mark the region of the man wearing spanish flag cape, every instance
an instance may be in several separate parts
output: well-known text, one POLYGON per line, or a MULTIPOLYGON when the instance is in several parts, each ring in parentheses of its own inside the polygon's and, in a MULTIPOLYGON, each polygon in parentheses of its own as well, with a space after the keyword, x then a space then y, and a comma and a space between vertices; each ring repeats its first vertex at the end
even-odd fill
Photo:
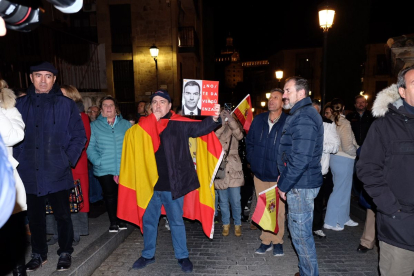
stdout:
POLYGON ((147 117, 142 117, 139 123, 131 128, 125 135, 123 149, 119 182, 118 217, 138 225, 143 233, 144 245, 142 255, 133 265, 133 269, 141 269, 155 261, 155 252, 158 224, 162 206, 164 207, 170 226, 175 255, 181 268, 185 272, 191 272, 193 268, 187 249, 185 228, 183 217, 200 220, 204 231, 208 236, 212 237, 214 222, 214 186, 212 180, 222 156, 222 148, 220 143, 213 132, 221 123, 219 116, 220 105, 215 105, 216 115, 200 121, 194 121, 175 114, 171 109, 171 99, 167 91, 161 90, 154 93, 151 97, 151 106, 153 113, 147 117), (189 150, 189 137, 196 137, 197 149, 196 157, 197 172, 194 167, 194 163, 189 150))

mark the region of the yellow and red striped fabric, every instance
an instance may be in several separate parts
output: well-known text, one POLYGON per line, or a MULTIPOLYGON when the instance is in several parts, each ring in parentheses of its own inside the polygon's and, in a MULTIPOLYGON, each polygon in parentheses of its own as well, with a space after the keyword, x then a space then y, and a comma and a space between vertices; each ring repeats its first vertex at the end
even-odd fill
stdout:
POLYGON ((276 185, 260 193, 257 199, 257 203, 255 211, 253 215, 252 220, 259 225, 262 229, 276 233, 278 233, 279 229, 277 220, 277 216, 279 207, 279 195, 277 185, 276 185))
POLYGON ((252 108, 250 95, 248 94, 239 104, 234 110, 233 113, 235 114, 239 121, 242 125, 247 134, 251 125, 253 118, 252 108))
MULTIPOLYGON (((135 125, 128 130, 125 135, 122 153, 118 192, 118 205, 117 216, 121 219, 128 221, 137 225, 142 229, 142 219, 151 198, 154 192, 154 187, 158 179, 158 175, 155 154, 160 144, 159 134, 164 130, 167 125, 169 120, 160 120, 158 123, 153 115, 140 120, 139 124, 135 125)), ((215 197, 213 180, 222 158, 222 148, 220 142, 213 131, 210 134, 197 138, 197 149, 196 153, 197 173, 200 184, 200 187, 184 196, 183 216, 189 219, 200 221, 204 232, 209 238, 213 238, 214 228, 215 197)), ((173 114, 170 120, 179 120, 192 121, 192 120, 173 114)))

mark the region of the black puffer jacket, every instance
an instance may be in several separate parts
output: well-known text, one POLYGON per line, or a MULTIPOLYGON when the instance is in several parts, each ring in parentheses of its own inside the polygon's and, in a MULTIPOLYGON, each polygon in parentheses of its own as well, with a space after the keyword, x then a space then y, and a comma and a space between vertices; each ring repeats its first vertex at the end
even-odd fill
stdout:
POLYGON ((414 251, 414 182, 412 172, 414 168, 414 115, 407 112, 399 95, 395 84, 378 94, 374 104, 373 115, 380 118, 376 119, 372 125, 365 140, 357 166, 357 174, 367 192, 372 198, 377 207, 377 221, 378 239, 394 246, 414 251))

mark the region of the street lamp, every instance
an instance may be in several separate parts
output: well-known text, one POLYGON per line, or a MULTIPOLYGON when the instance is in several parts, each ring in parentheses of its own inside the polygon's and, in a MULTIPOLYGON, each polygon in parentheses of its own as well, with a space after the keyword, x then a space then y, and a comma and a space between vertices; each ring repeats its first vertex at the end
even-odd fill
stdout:
POLYGON ((266 98, 269 99, 271 94, 269 91, 267 94, 266 92, 266 98))
POLYGON ((277 80, 278 78, 279 85, 278 85, 280 89, 280 82, 283 77, 283 71, 281 70, 277 70, 275 73, 277 80))
POLYGON ((156 70, 158 70, 157 63, 157 59, 159 52, 159 50, 155 45, 154 43, 149 49, 150 51, 150 53, 153 58, 155 62, 156 68, 156 70))
POLYGON ((329 28, 331 28, 333 24, 335 14, 335 10, 328 6, 329 5, 323 5, 319 10, 319 22, 320 26, 323 30, 324 35, 323 48, 323 53, 322 74, 322 100, 321 107, 322 105, 323 107, 326 102, 325 98, 326 92, 326 83, 327 61, 327 37, 329 28))
POLYGON ((263 100, 261 103, 262 108, 263 106, 264 108, 266 104, 263 100))
POLYGON ((150 53, 153 58, 155 62, 156 74, 156 92, 158 89, 158 72, 157 59, 159 52, 159 50, 155 45, 154 43, 149 49, 150 53))

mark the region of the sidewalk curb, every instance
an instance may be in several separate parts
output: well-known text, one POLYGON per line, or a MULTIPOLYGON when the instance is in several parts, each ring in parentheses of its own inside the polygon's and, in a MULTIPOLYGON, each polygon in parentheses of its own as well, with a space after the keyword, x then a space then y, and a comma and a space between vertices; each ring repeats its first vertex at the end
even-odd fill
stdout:
POLYGON ((88 276, 92 274, 118 246, 133 232, 136 227, 132 225, 128 225, 128 229, 120 231, 117 234, 106 232, 84 249, 74 258, 72 258, 72 265, 69 271, 61 272, 56 271, 49 275, 55 275, 88 276))

